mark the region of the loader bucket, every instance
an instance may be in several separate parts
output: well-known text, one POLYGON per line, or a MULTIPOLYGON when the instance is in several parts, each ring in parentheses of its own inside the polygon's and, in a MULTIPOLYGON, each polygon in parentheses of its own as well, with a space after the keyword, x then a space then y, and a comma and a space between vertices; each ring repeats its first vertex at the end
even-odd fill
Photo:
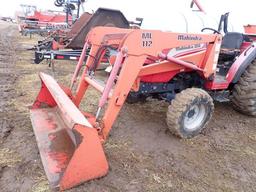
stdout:
POLYGON ((30 110, 30 114, 33 128, 37 141, 40 154, 45 171, 50 184, 54 188, 58 188, 61 190, 69 189, 86 181, 104 176, 108 171, 108 164, 103 149, 97 130, 95 129, 74 104, 70 98, 52 77, 44 73, 40 73, 40 77, 42 82, 42 86, 38 96, 34 104, 30 110))
POLYGON ((92 16, 88 15, 88 14, 81 18, 84 22, 77 21, 79 23, 74 25, 73 29, 71 31, 73 37, 69 43, 66 47, 66 48, 77 49, 82 49, 84 44, 85 39, 89 31, 93 28, 97 26, 105 26, 123 28, 129 28, 129 23, 123 14, 118 10, 107 9, 103 8, 99 8, 92 16))

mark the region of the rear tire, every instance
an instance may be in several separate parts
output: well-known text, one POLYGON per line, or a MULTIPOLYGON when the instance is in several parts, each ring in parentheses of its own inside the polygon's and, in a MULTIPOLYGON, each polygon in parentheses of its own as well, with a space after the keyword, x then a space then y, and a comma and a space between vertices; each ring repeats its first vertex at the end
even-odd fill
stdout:
POLYGON ((191 138, 199 134, 204 128, 211 117, 214 109, 213 101, 211 97, 208 93, 201 89, 195 88, 191 88, 184 90, 175 96, 175 99, 172 100, 171 104, 168 108, 167 115, 167 119, 166 119, 169 130, 175 135, 181 138, 191 138))
POLYGON ((234 109, 244 114, 252 116, 256 116, 256 60, 254 60, 245 71, 243 74, 240 78, 238 82, 234 87, 232 91, 232 96, 231 101, 233 105, 234 109))

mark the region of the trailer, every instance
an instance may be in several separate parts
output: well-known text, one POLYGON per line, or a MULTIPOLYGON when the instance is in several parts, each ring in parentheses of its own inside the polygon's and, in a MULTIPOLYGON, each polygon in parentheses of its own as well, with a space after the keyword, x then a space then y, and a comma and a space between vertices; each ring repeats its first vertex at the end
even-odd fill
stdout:
POLYGON ((78 61, 80 57, 82 50, 83 49, 80 49, 76 50, 59 50, 41 51, 35 51, 35 55, 34 62, 36 64, 40 64, 43 60, 47 59, 48 60, 69 60, 78 61))

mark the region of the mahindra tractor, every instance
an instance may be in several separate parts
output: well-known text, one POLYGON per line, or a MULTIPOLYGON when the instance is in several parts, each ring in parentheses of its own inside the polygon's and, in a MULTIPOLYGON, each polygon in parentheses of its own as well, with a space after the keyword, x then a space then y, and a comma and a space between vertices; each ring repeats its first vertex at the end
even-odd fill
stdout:
POLYGON ((204 34, 200 33, 196 34, 185 33, 165 32, 156 30, 126 29, 111 27, 95 27, 87 35, 81 56, 79 60, 69 87, 60 85, 50 76, 44 73, 40 73, 42 87, 30 111, 32 124, 38 144, 41 157, 48 178, 52 187, 58 187, 62 190, 70 188, 86 181, 104 176, 108 171, 108 165, 102 145, 106 140, 113 125, 122 107, 126 101, 130 103, 145 101, 149 98, 155 98, 166 102, 170 105, 166 110, 166 125, 171 132, 181 138, 191 138, 199 134, 209 122, 214 111, 214 101, 224 102, 229 101, 233 104, 235 110, 247 115, 256 116, 256 49, 255 44, 250 38, 243 34, 234 32, 227 32, 223 37, 218 30, 208 28, 202 30, 210 30, 214 33, 204 34), (101 95, 97 108, 92 114, 79 107, 85 94, 89 87, 95 88, 101 95), (108 50, 113 50, 108 59, 112 69, 105 81, 99 80, 97 71, 103 58, 108 50), (84 64, 86 55, 87 59, 84 64))

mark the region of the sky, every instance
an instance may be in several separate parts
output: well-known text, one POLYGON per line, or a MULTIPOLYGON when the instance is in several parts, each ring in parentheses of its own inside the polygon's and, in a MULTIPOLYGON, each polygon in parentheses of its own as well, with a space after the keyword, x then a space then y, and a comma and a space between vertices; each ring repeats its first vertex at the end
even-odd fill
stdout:
MULTIPOLYGON (((86 0, 88 1, 84 4, 85 10, 91 12, 97 10, 98 7, 105 7, 115 9, 120 9, 129 20, 133 20, 137 17, 144 17, 144 28, 157 29, 172 31, 182 31, 187 30, 188 32, 192 32, 198 28, 213 26, 217 25, 220 15, 226 12, 230 12, 230 28, 234 31, 241 31, 243 25, 252 24, 256 24, 256 11, 254 11, 256 4, 255 0, 199 0, 207 14, 203 15, 199 13, 193 12, 189 8, 191 0, 159 0, 155 1, 145 0, 86 0)), ((16 10, 19 10, 19 4, 27 4, 36 5, 40 9, 45 10, 47 9, 58 10, 54 5, 54 0, 9 0, 0 6, 0 16, 12 16, 16 10)))

